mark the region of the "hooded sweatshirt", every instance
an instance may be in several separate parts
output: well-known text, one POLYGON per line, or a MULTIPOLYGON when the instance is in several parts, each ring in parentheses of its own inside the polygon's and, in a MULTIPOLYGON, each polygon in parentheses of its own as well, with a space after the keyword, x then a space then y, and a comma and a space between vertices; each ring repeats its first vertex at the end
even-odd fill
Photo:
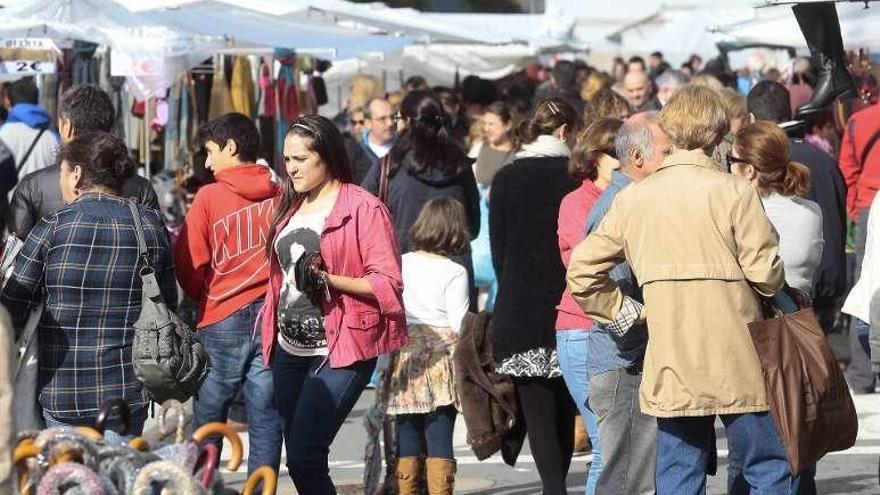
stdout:
MULTIPOLYGON (((389 181, 387 204, 392 216, 401 254, 411 251, 407 237, 410 229, 415 222, 425 203, 434 198, 441 197, 450 197, 459 201, 464 206, 472 239, 479 235, 480 221, 480 199, 472 166, 465 166, 456 172, 447 167, 432 167, 415 174, 410 171, 408 165, 411 160, 411 153, 404 157, 403 162, 396 169, 389 181)), ((378 194, 380 170, 379 163, 371 168, 362 186, 374 194, 378 194)))
POLYGON ((45 110, 38 105, 26 103, 19 103, 12 107, 7 119, 0 129, 0 138, 12 153, 15 159, 19 179, 32 172, 54 164, 59 144, 58 136, 52 131, 48 130, 51 120, 45 110), (40 130, 45 130, 38 140, 26 162, 22 165, 21 161, 37 137, 40 130))
POLYGON ((248 304, 263 297, 267 289, 268 273, 268 260, 266 254, 266 243, 275 209, 275 199, 278 189, 268 168, 257 164, 247 164, 224 170, 215 174, 216 183, 208 185, 199 190, 185 219, 181 234, 176 245, 175 254, 178 281, 187 295, 199 304, 198 328, 217 323, 248 304))

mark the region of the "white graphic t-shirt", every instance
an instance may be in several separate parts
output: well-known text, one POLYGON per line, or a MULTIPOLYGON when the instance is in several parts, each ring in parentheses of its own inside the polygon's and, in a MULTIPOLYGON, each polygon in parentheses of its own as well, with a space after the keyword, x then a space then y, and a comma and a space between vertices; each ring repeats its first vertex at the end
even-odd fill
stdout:
POLYGON ((297 288, 295 278, 295 264, 304 253, 320 250, 320 235, 323 230, 325 221, 330 212, 330 208, 319 211, 295 214, 277 236, 274 247, 284 273, 278 308, 277 319, 279 329, 278 336, 278 343, 287 353, 297 356, 309 356, 324 355, 328 353, 326 337, 323 327, 323 318, 319 300, 312 300, 309 295, 301 292, 297 288))

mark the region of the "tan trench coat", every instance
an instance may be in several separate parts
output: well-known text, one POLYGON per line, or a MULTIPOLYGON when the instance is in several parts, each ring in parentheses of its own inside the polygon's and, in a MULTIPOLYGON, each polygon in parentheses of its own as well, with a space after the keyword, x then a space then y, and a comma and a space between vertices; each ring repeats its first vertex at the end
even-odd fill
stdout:
POLYGON ((649 334, 640 393, 642 412, 659 418, 757 412, 769 410, 762 372, 746 324, 760 318, 759 304, 753 288, 768 296, 776 292, 784 282, 783 264, 778 255, 778 238, 765 213, 757 190, 740 177, 719 172, 712 160, 700 151, 676 152, 665 159, 656 173, 620 192, 598 229, 573 251, 567 282, 576 300, 589 316, 604 324, 618 315, 624 296, 609 277, 609 270, 626 259, 643 289, 649 334))

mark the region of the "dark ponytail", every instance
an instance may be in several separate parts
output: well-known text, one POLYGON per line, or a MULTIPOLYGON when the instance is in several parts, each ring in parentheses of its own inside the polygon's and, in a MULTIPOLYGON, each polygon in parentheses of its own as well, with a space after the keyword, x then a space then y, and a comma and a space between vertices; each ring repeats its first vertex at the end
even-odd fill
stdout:
POLYGON ((451 122, 438 98, 431 91, 410 91, 401 102, 400 111, 401 117, 407 121, 407 127, 391 152, 392 163, 394 164, 393 174, 401 164, 406 163, 407 169, 411 174, 418 174, 431 168, 445 168, 458 175, 469 163, 465 152, 451 135, 449 129, 451 122), (403 160, 409 156, 409 160, 403 160))

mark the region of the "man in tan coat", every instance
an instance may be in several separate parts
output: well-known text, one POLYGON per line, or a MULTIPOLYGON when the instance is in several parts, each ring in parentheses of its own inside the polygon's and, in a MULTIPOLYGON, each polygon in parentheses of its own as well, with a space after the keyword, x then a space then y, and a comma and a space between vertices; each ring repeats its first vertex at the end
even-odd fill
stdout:
POLYGON ((620 192, 597 230, 574 250, 568 274, 569 288, 587 315, 604 324, 611 335, 623 335, 635 322, 647 318, 649 333, 640 392, 641 411, 658 418, 657 493, 681 495, 704 493, 707 473, 713 449, 715 415, 719 415, 725 424, 731 455, 739 461, 748 483, 761 493, 789 493, 792 479, 785 453, 771 416, 760 364, 748 333, 747 323, 762 318, 756 291, 771 296, 784 284, 783 264, 778 256, 778 239, 765 214, 757 191, 741 178, 719 172, 709 156, 727 131, 728 123, 723 104, 711 89, 687 86, 673 96, 661 113, 660 125, 671 141, 672 151, 657 172, 620 192), (609 277, 611 268, 627 260, 643 291, 645 306, 624 295, 609 277))

